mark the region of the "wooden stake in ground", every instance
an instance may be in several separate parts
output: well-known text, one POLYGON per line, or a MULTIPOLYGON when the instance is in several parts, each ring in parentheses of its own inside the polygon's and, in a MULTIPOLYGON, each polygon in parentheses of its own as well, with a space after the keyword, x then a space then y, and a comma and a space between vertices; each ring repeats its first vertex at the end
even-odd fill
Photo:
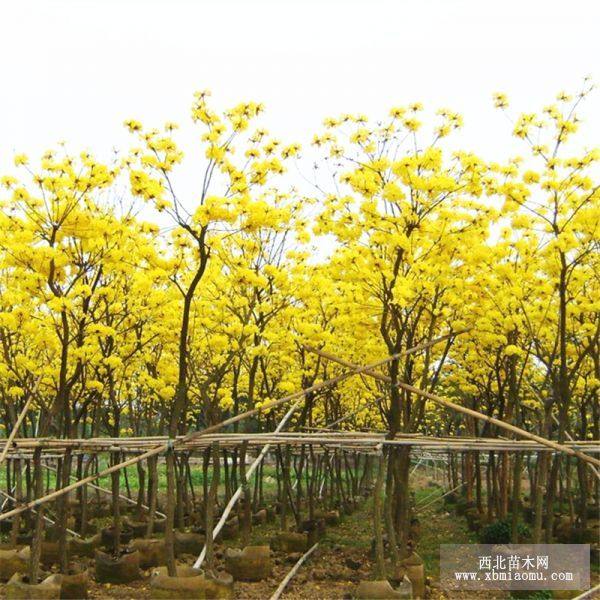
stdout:
MULTIPOLYGON (((401 382, 397 382, 397 386, 417 395, 419 395, 450 409, 490 423, 525 438, 530 439, 555 450, 578 458, 590 465, 600 466, 600 461, 579 451, 542 437, 495 418, 462 406, 414 386, 401 382)), ((360 366, 318 349, 307 347, 307 349, 331 361, 350 368, 360 369, 360 366)), ((392 381, 389 377, 373 371, 371 367, 359 371, 388 384, 392 381)))

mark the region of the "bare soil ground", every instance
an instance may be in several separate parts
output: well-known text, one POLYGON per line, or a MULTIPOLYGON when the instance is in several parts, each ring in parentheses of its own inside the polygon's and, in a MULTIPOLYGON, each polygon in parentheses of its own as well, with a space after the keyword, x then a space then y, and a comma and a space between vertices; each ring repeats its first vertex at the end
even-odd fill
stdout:
MULTIPOLYGON (((291 581, 283 595, 283 600, 303 600, 348 599, 352 597, 359 581, 372 579, 373 562, 370 556, 371 541, 373 535, 372 512, 372 500, 368 499, 351 515, 345 516, 339 525, 328 529, 318 548, 291 581)), ((508 598, 508 594, 487 592, 458 594, 454 592, 451 596, 439 588, 439 546, 443 543, 467 543, 475 541, 474 534, 468 530, 465 519, 446 511, 442 502, 437 502, 419 515, 421 531, 416 550, 424 560, 426 575, 428 579, 428 597, 437 600, 455 598, 466 600, 508 598)), ((258 600, 269 598, 300 556, 274 552, 274 570, 271 578, 257 583, 235 582, 236 597, 241 599, 258 600)), ((151 599, 150 581, 151 569, 144 572, 143 579, 128 586, 91 583, 90 599, 151 599)), ((442 493, 441 489, 430 486, 424 477, 416 480, 416 501, 425 504, 442 493)), ((255 544, 267 544, 278 528, 276 522, 253 528, 250 543, 255 544)), ((223 567, 222 556, 226 546, 241 547, 241 539, 216 545, 217 567, 223 567)), ((180 564, 191 564, 196 557, 184 556, 179 559, 180 564)), ((4 586, 0 584, 0 598, 5 598, 4 586)), ((594 572, 592 576, 595 582, 598 578, 598 573, 594 572)), ((90 560, 90 569, 93 574, 93 561, 90 560)), ((540 599, 549 596, 531 596, 540 599)), ((561 597, 574 597, 575 593, 561 597)))

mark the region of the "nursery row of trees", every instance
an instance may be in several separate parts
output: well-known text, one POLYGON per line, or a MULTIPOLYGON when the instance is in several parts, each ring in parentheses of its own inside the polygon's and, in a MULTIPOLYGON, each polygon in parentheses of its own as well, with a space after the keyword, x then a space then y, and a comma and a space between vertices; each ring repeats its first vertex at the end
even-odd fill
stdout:
MULTIPOLYGON (((445 342, 396 358, 385 367, 390 384, 356 376, 316 394, 309 394, 289 427, 319 427, 344 417, 338 428, 496 437, 495 426, 451 413, 397 385, 399 381, 452 398, 456 402, 548 438, 600 439, 597 393, 600 377, 598 150, 579 148, 577 107, 590 91, 587 87, 573 98, 564 94, 539 113, 517 115, 512 124, 523 155, 494 164, 470 151, 452 149, 445 139, 463 124, 460 116, 446 109, 430 117, 419 104, 392 108, 388 116, 374 122, 359 114, 327 119, 304 158, 298 144, 283 144, 255 124, 263 107, 250 101, 219 113, 210 106, 208 93, 197 93, 191 110, 204 153, 197 192, 191 198, 179 196, 178 168, 183 159, 174 123, 152 130, 133 120, 126 122, 136 146, 105 164, 88 153, 73 155, 60 148, 33 162, 18 154, 14 175, 4 175, 0 234, 0 397, 7 434, 27 400, 33 402, 19 435, 62 437, 176 435, 196 430, 341 373, 343 368, 310 351, 318 347, 355 364, 367 364, 452 332, 445 342)), ((389 452, 388 489, 393 490, 392 512, 400 537, 408 530, 410 447, 389 452)), ((539 507, 552 506, 563 459, 543 452, 535 465, 539 507)), ((274 410, 232 427, 271 431, 281 415, 274 410)), ((176 455, 167 452, 168 519, 174 520, 176 455)), ((518 481, 523 465, 518 456, 509 468, 500 468, 504 481, 518 481)), ((586 503, 589 473, 582 463, 578 471, 581 500, 586 503)), ((62 483, 69 483, 73 469, 68 451, 61 468, 62 483)), ((498 93, 494 103, 509 115, 506 98, 498 93)))

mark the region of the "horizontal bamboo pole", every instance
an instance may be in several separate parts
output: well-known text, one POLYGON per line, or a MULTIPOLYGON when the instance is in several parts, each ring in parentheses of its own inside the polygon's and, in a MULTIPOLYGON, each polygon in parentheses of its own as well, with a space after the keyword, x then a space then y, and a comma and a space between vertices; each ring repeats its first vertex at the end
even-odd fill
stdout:
MULTIPOLYGON (((588 464, 600 466, 600 460, 552 440, 547 439, 495 418, 452 402, 441 397, 403 382, 396 382, 397 386, 410 392, 423 397, 452 410, 471 416, 479 420, 488 422, 512 433, 539 443, 555 450, 578 458, 588 464)), ((311 351, 328 360, 349 368, 358 368, 358 365, 342 359, 330 353, 314 348, 307 348, 311 351)), ((391 377, 375 372, 369 367, 361 372, 391 385, 391 377)))
POLYGON ((369 365, 354 368, 350 371, 311 386, 280 399, 265 404, 259 409, 251 409, 198 432, 192 432, 181 438, 177 438, 161 444, 139 455, 112 466, 100 472, 91 475, 27 503, 10 511, 0 514, 0 521, 55 499, 99 478, 103 477, 144 460, 160 454, 168 450, 173 449, 194 438, 218 431, 227 426, 243 420, 247 418, 305 396, 309 394, 334 385, 354 375, 359 374, 378 367, 407 354, 418 352, 466 331, 467 330, 450 333, 397 354, 389 356, 369 365))
MULTIPOLYGON (((447 437, 426 436, 422 434, 398 433, 391 439, 386 432, 332 431, 326 428, 313 428, 313 433, 294 432, 242 434, 224 433, 207 435, 178 446, 179 451, 186 452, 201 451, 217 440, 223 447, 234 448, 245 441, 250 446, 263 446, 270 443, 297 446, 305 444, 326 446, 335 445, 351 448, 358 446, 370 447, 381 442, 387 445, 408 445, 434 451, 449 449, 482 451, 497 450, 525 451, 550 450, 547 446, 528 439, 511 440, 504 438, 475 438, 463 436, 447 437)), ((131 446, 127 438, 123 438, 116 443, 92 445, 79 448, 79 453, 96 454, 111 451, 138 453, 156 446, 156 440, 150 439, 146 442, 138 441, 135 446, 131 446)), ((600 442, 596 440, 565 441, 564 446, 593 453, 600 453, 600 442)), ((52 458, 61 458, 59 452, 73 447, 69 442, 74 441, 57 439, 45 442, 44 447, 51 452, 52 458)), ((9 454, 9 458, 26 458, 31 455, 23 453, 24 448, 30 450, 37 445, 38 440, 21 438, 19 442, 22 446, 15 450, 13 455, 9 454)), ((89 440, 78 440, 83 444, 89 440)), ((48 455, 44 453, 43 458, 47 459, 48 455)))
MULTIPOLYGON (((388 431, 379 431, 333 430, 313 427, 311 432, 296 431, 292 432, 281 432, 245 433, 241 434, 229 433, 216 433, 196 438, 191 441, 179 443, 182 438, 177 438, 179 449, 183 451, 197 447, 203 448, 210 444, 210 440, 221 440, 225 443, 238 444, 246 440, 259 442, 272 436, 277 438, 288 437, 291 441, 314 437, 321 439, 350 439, 363 440, 381 439, 412 440, 416 443, 430 441, 442 443, 466 443, 481 444, 489 442, 508 444, 514 443, 528 445, 533 443, 530 439, 516 440, 503 437, 472 437, 459 435, 450 437, 438 436, 430 436, 425 434, 400 432, 396 433, 394 438, 389 438, 388 431)), ((89 454, 111 450, 126 450, 137 451, 156 447, 156 440, 150 439, 146 442, 139 441, 132 446, 127 438, 122 438, 117 442, 109 444, 85 444, 86 440, 81 440, 83 447, 76 450, 70 439, 54 439, 46 441, 40 446, 35 438, 19 438, 19 447, 9 454, 11 459, 24 458, 32 449, 40 447, 52 453, 43 453, 45 458, 61 458, 59 451, 67 449, 74 450, 74 454, 89 454)), ((599 440, 586 439, 588 440, 568 440, 563 443, 577 447, 594 446, 599 440)), ((169 440, 165 436, 164 443, 169 440)))

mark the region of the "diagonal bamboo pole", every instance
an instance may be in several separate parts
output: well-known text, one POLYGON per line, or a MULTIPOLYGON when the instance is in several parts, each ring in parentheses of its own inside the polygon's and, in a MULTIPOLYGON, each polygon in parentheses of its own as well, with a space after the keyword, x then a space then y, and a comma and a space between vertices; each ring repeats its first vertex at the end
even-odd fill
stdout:
MULTIPOLYGON (((89 484, 90 487, 97 490, 106 495, 112 496, 112 491, 93 484, 89 484)), ((133 499, 119 493, 119 498, 123 500, 128 504, 137 506, 137 502, 133 499)), ((42 465, 43 469, 49 470, 56 473, 58 469, 48 466, 50 465, 42 465)), ((161 517, 165 518, 167 516, 156 509, 155 514, 161 517)), ((148 506, 144 504, 140 504, 143 509, 150 510, 148 506)), ((76 480, 75 476, 71 474, 71 480, 76 480)))
MULTIPOLYGON (((396 382, 397 386, 410 392, 428 399, 436 403, 456 411, 490 423, 525 438, 530 439, 555 450, 578 458, 590 465, 600 466, 600 461, 579 451, 542 437, 495 418, 462 406, 429 392, 403 382, 396 382)), ((308 350, 326 359, 346 367, 357 369, 358 365, 342 359, 330 353, 307 346, 308 350)), ((393 383, 390 377, 373 371, 370 366, 360 372, 364 373, 389 384, 393 383)))
POLYGON ((0 514, 0 521, 7 519, 15 515, 55 499, 99 478, 103 477, 144 460, 179 446, 197 437, 209 434, 254 415, 303 397, 308 394, 334 385, 354 375, 363 373, 388 363, 404 355, 418 352, 457 335, 464 333, 469 330, 462 330, 451 332, 428 342, 423 343, 396 355, 391 355, 367 366, 359 366, 328 380, 318 383, 280 399, 269 402, 258 409, 251 409, 200 431, 192 432, 180 438, 169 440, 137 456, 116 464, 100 472, 96 473, 20 506, 10 511, 0 514))
POLYGON ((592 600, 599 596, 595 595, 600 593, 600 583, 592 588, 573 598, 573 600, 592 600))
MULTIPOLYGON (((529 387, 534 393, 539 400, 543 403, 543 400, 539 392, 529 382, 529 387)), ((597 468, 592 465, 590 467, 598 480, 600 481, 600 472, 597 468)), ((572 442, 576 441, 569 432, 565 429, 565 436, 572 442)), ((540 417, 540 410, 529 407, 525 407, 530 411, 536 413, 540 417)), ((551 417, 553 421, 556 425, 559 425, 559 422, 556 416, 551 412, 551 417)))
MULTIPOLYGON (((592 470, 598 480, 600 481, 600 472, 596 466, 590 464, 589 466, 592 470)), ((568 439, 573 442, 575 441, 571 434, 567 431, 565 431, 565 434, 568 439)), ((560 425, 558 420, 554 414, 551 414, 552 418, 556 425, 560 425)))
MULTIPOLYGON (((218 535, 225 523, 229 515, 243 492, 243 485, 240 485, 232 496, 224 510, 217 524, 213 530, 213 540, 218 535)), ((270 448, 270 444, 266 444, 248 469, 245 477, 249 480, 268 452, 270 448)), ((274 433, 279 433, 295 411, 300 405, 300 401, 297 401, 286 413, 274 431, 274 433)), ((200 568, 206 556, 207 549, 205 544, 199 556, 192 567, 196 568, 200 568)))
POLYGON ((305 552, 295 564, 280 584, 277 589, 274 593, 269 600, 278 600, 288 584, 306 560, 316 549, 319 545, 319 542, 316 542, 310 549, 305 552))
MULTIPOLYGON (((451 493, 464 486, 468 482, 464 481, 455 487, 449 490, 442 495, 435 498, 428 503, 427 502, 415 505, 416 513, 417 515, 431 505, 435 504, 437 502, 447 496, 451 493)), ((431 497, 429 496, 424 500, 427 500, 431 497)))
MULTIPOLYGON (((218 522, 213 531, 213 537, 216 537, 224 525, 231 511, 239 499, 243 490, 243 486, 241 484, 236 490, 224 510, 218 522)), ((250 466, 246 474, 247 480, 251 477, 270 449, 271 444, 265 444, 257 457, 250 466)), ((272 433, 279 433, 283 428, 293 413, 300 406, 300 402, 296 402, 289 410, 272 433)), ((206 556, 206 546, 204 546, 201 553, 193 566, 195 568, 200 568, 206 556)), ((330 424, 323 429, 326 429, 332 425, 330 424)))
MULTIPOLYGON (((16 502, 16 499, 3 490, 0 490, 0 495, 4 496, 6 500, 11 500, 16 502)), ((56 525, 55 521, 46 515, 43 515, 43 519, 48 523, 52 525, 56 525)), ((76 537, 80 538, 81 536, 80 534, 66 527, 67 532, 76 537)), ((33 512, 36 512, 34 508, 33 512)))
POLYGON ((16 422, 12 430, 7 439, 1 455, 0 456, 0 465, 3 463, 14 439, 29 409, 35 395, 37 391, 42 378, 40 375, 36 381, 34 387, 21 412, 18 417, 16 422))

